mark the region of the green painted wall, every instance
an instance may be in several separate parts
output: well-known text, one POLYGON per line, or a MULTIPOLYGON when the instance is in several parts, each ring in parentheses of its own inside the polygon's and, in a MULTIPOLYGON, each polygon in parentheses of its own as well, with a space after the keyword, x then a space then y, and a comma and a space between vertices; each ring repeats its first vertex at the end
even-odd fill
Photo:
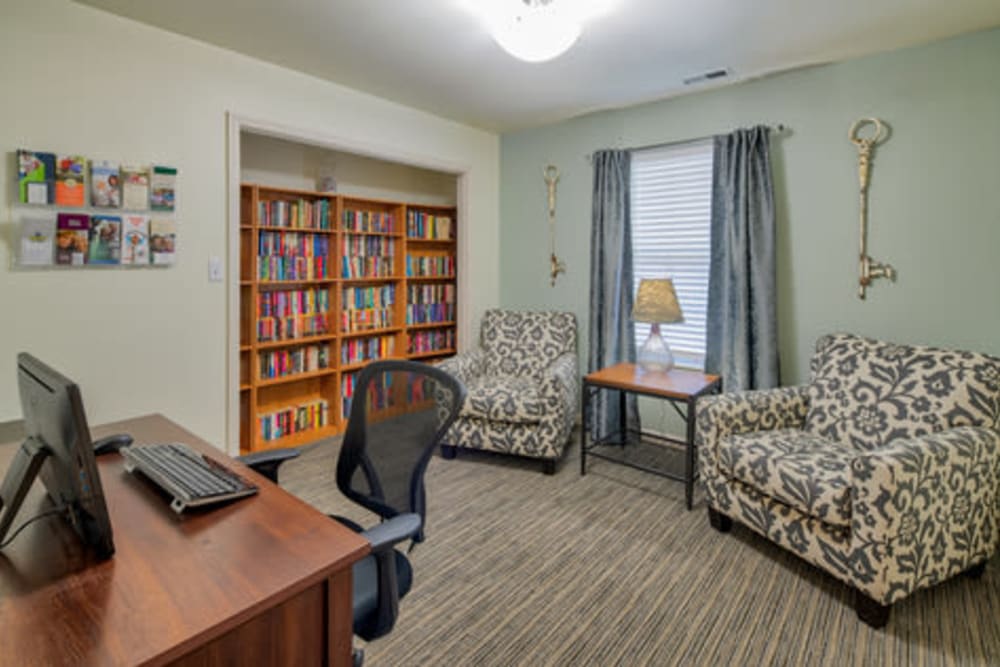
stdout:
POLYGON ((597 114, 501 137, 501 304, 506 307, 567 308, 578 314, 583 360, 587 339, 591 168, 585 156, 595 149, 646 145, 705 136, 760 123, 787 125, 791 129, 772 143, 778 221, 778 311, 784 384, 805 381, 813 343, 822 333, 843 330, 882 338, 979 350, 1000 355, 1000 51, 1000 29, 838 64, 800 70, 709 92, 597 114), (898 283, 876 282, 865 302, 856 298, 858 226, 857 153, 846 132, 856 118, 876 115, 892 127, 890 139, 876 150, 871 183, 869 251, 874 258, 892 263, 899 272, 898 283), (543 167, 551 162, 561 169, 557 208, 558 252, 570 268, 553 289, 548 283, 548 238, 543 167))

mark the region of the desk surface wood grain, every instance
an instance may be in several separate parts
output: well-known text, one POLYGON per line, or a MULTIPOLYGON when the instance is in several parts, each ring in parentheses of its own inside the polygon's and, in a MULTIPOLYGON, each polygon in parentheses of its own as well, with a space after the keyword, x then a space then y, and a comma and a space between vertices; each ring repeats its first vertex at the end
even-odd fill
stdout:
POLYGON ((595 371, 585 376, 586 382, 592 385, 607 387, 677 399, 686 399, 705 393, 719 381, 720 376, 676 368, 666 372, 646 372, 635 364, 622 363, 595 371))
MULTIPOLYGON (((259 494, 215 508, 177 515, 169 507, 169 500, 145 479, 126 473, 119 453, 99 457, 98 465, 113 528, 116 553, 109 561, 97 562, 85 553, 60 517, 47 517, 26 528, 0 555, 0 662, 7 664, 112 665, 165 664, 205 644, 339 572, 368 553, 367 541, 234 461, 162 416, 153 415, 92 429, 95 438, 122 431, 131 433, 136 443, 183 442, 210 455, 260 485, 259 494)), ((14 525, 50 506, 38 481, 14 525)), ((5 471, 18 445, 0 445, 0 470, 5 471)))

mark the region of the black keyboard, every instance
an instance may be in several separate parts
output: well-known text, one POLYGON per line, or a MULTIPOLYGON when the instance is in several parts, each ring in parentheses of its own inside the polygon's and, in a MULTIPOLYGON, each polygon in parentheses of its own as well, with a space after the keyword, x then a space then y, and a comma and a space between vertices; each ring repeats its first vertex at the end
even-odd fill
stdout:
POLYGON ((172 496, 171 508, 179 514, 189 508, 235 499, 256 493, 258 487, 232 472, 216 461, 195 451, 188 446, 176 443, 123 447, 119 452, 125 457, 125 469, 131 473, 138 470, 172 496))

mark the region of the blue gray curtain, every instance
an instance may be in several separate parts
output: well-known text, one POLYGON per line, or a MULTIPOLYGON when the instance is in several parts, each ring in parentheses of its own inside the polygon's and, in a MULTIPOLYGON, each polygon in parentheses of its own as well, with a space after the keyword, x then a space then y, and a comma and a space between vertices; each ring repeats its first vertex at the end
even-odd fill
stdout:
POLYGON ((775 260, 775 215, 769 149, 770 129, 759 126, 715 137, 709 285, 706 339, 706 372, 722 374, 725 390, 739 390, 775 387, 779 384, 779 370, 777 336, 775 260))
MULTIPOLYGON (((590 299, 589 320, 589 349, 588 370, 593 371, 622 362, 635 362, 635 334, 631 315, 633 299, 632 284, 633 280, 630 220, 630 153, 622 150, 603 150, 593 154, 593 172, 590 299)), ((590 404, 590 428, 593 439, 619 429, 620 411, 618 398, 603 390, 590 404)), ((639 419, 636 396, 630 395, 626 402, 627 428, 639 429, 639 419)))

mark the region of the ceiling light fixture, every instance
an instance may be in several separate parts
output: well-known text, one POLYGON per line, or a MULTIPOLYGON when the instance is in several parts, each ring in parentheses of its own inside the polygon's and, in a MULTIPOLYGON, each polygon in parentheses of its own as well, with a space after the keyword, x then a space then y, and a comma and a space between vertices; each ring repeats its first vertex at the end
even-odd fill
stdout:
POLYGON ((465 0, 466 7, 480 14, 494 40, 508 53, 521 60, 532 63, 548 61, 565 53, 578 40, 585 22, 607 12, 618 0, 465 0))

